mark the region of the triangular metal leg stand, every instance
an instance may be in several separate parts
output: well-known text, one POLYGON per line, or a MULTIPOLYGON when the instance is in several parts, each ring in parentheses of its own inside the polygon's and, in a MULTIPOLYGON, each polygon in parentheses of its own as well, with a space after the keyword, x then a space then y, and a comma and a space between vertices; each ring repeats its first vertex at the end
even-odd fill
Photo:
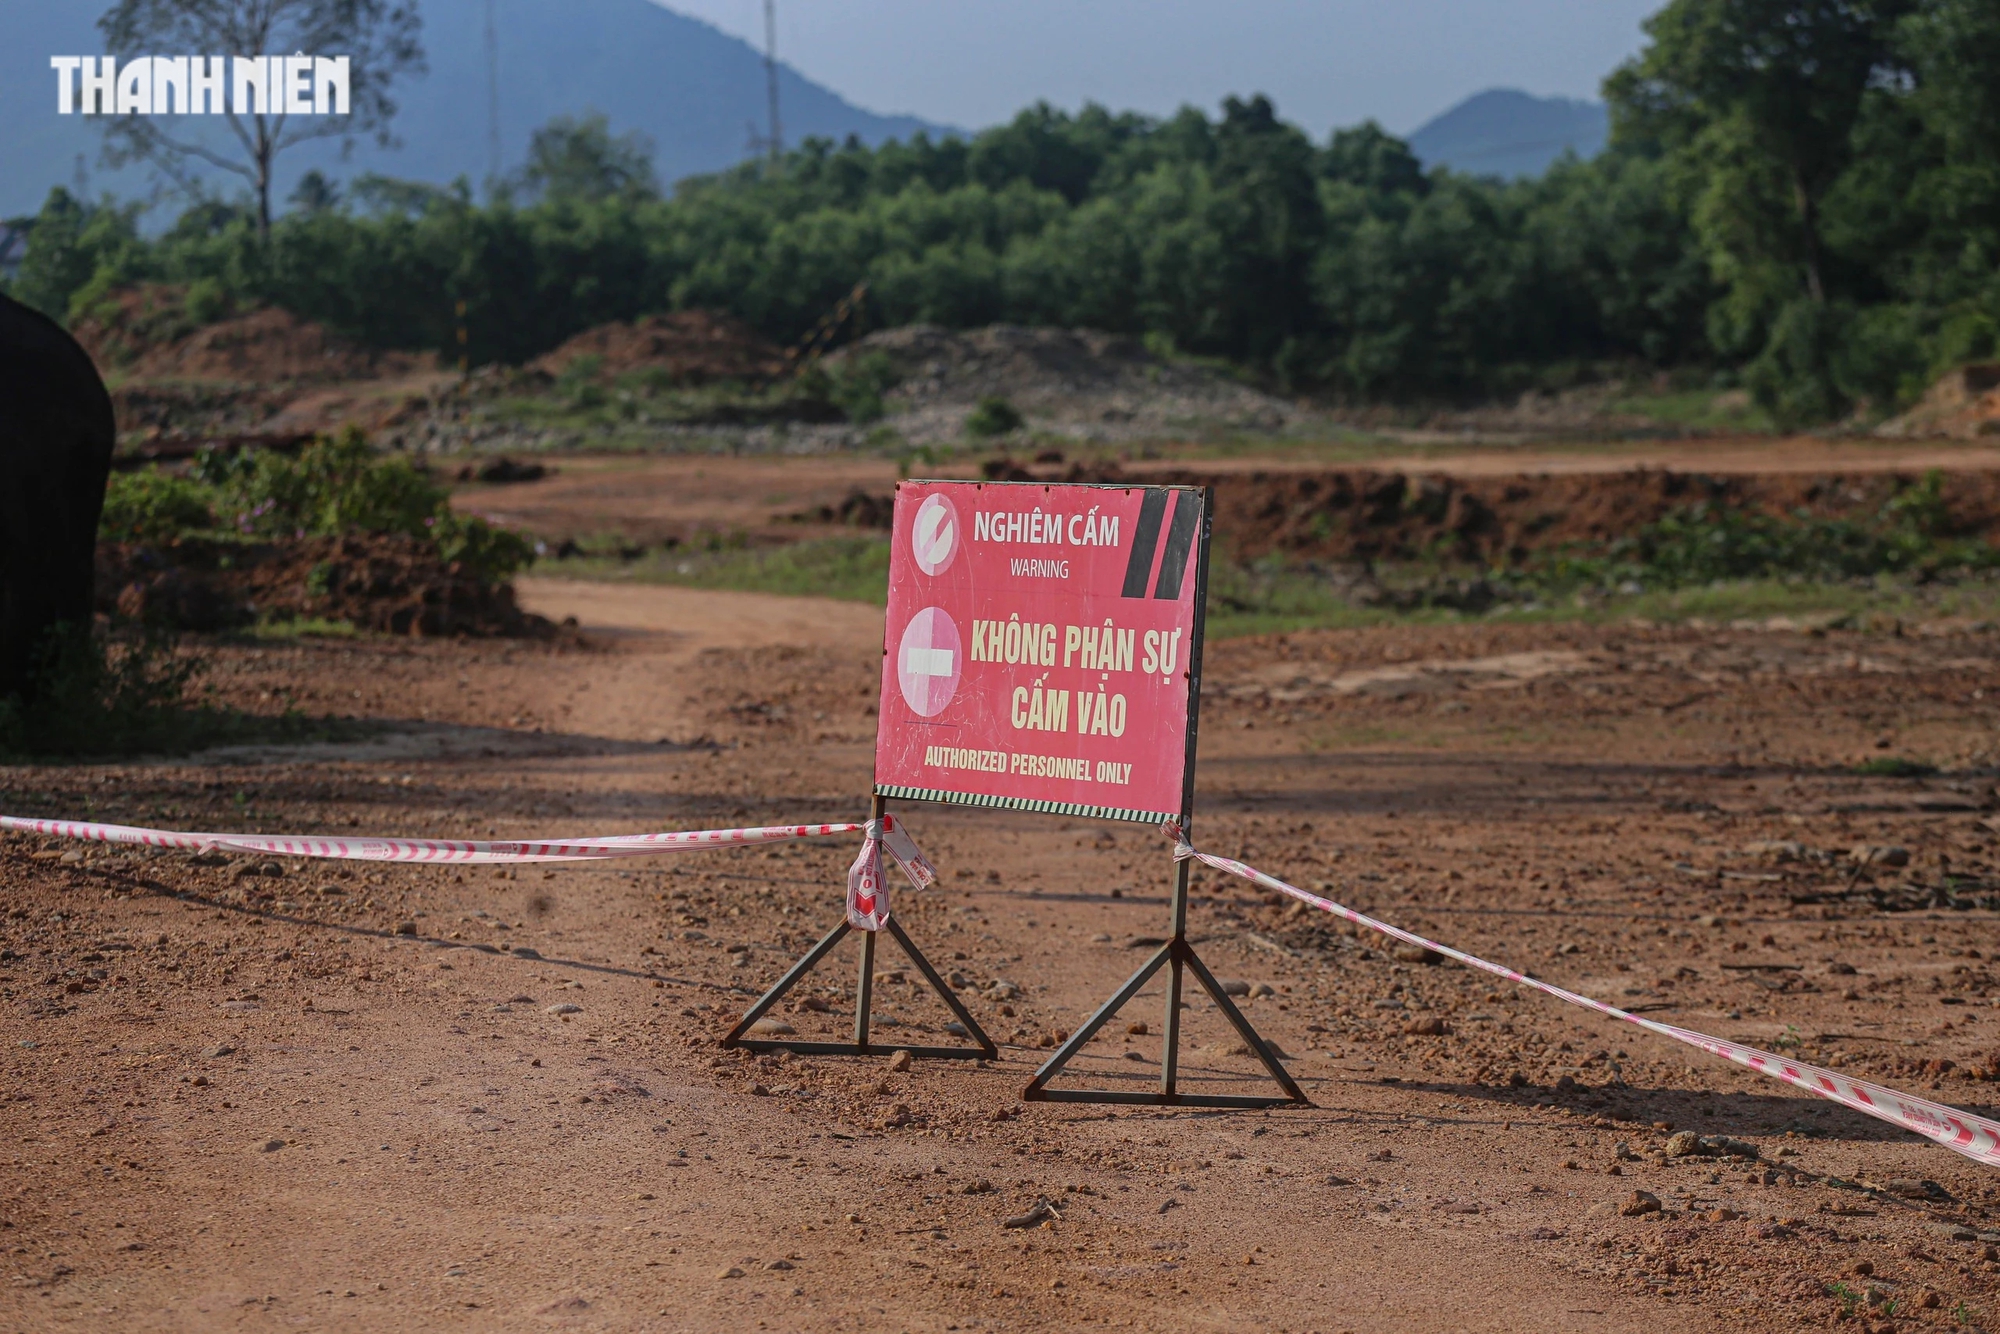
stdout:
POLYGON ((996 1046, 896 920, 890 918, 885 927, 978 1046, 917 1046, 901 1043, 876 1043, 869 1040, 877 932, 862 932, 853 1042, 808 1041, 782 1037, 745 1037, 752 1025, 772 1008, 854 928, 843 919, 754 1003, 720 1044, 724 1047, 763 1051, 787 1050, 801 1054, 848 1055, 886 1055, 902 1049, 919 1058, 995 1059, 999 1053, 996 1046))
POLYGON ((1058 1049, 1036 1073, 1022 1094, 1023 1101, 1039 1101, 1235 1108, 1260 1108, 1312 1105, 1269 1046, 1224 992, 1221 986, 1180 933, 1164 945, 1058 1049), (1157 1091, 1051 1089, 1046 1086, 1113 1015, 1132 999, 1164 964, 1169 970, 1164 1031, 1161 1088, 1157 1091), (1207 992, 1284 1093, 1284 1097, 1181 1093, 1178 1087, 1180 1016, 1184 969, 1191 970, 1202 988, 1207 992))

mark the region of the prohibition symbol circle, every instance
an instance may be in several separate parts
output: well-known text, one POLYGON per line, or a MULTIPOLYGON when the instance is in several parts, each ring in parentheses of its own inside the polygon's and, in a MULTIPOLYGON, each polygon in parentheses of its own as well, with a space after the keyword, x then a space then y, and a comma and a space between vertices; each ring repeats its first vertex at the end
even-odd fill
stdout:
POLYGON ((899 642, 896 667, 899 686, 905 701, 918 716, 929 718, 941 713, 954 696, 963 668, 962 642, 957 626, 943 609, 930 606, 918 612, 908 624, 899 642))
POLYGON ((912 553, 919 568, 926 575, 937 576, 951 564, 961 544, 958 517, 953 503, 942 494, 933 494, 924 500, 916 513, 911 530, 912 553))

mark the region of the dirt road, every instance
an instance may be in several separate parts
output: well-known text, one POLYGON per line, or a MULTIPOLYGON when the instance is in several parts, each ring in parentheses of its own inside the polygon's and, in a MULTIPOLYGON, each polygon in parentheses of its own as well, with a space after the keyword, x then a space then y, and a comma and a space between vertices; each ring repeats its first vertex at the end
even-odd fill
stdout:
MULTIPOLYGON (((1166 844, 1149 828, 916 807, 909 819, 945 883, 895 907, 1004 1048, 994 1064, 739 1056, 714 1040, 835 919, 852 840, 563 872, 284 865, 0 840, 1 1230, 11 1262, 0 1327, 25 1330, 748 1329, 1785 1330, 1856 1312, 1873 1329, 2000 1323, 1999 1182, 1970 1161, 1663 1041, 1385 948, 1214 876, 1200 877, 1192 934, 1317 1104, 1264 1114, 1020 1104, 1027 1075, 1127 974, 1165 925, 1166 844), (1679 1127, 1751 1140, 1758 1160, 1663 1156, 1679 1127), (1625 1217, 1634 1190, 1663 1207, 1625 1217)), ((1996 920, 1994 896, 1995 632, 1962 624, 1854 631, 1461 626, 1297 635, 1211 647, 1197 840, 1387 918, 1679 1024, 1787 1049, 1971 1107, 1993 1101, 1996 920), (1853 764, 1886 755, 1928 760, 1937 777, 1859 777, 1853 764)), ((591 647, 366 640, 217 650, 216 684, 235 703, 378 719, 383 733, 332 745, 154 763, 0 769, 0 809, 204 828, 522 836, 856 817, 865 810, 878 649, 867 609, 553 581, 522 589, 535 611, 579 616, 591 647)), ((1160 992, 1150 989, 1089 1049, 1077 1078, 1136 1088, 1158 1079, 1160 992)), ((1205 1001, 1187 1011, 1194 1088, 1259 1088, 1251 1061, 1205 1001)), ((893 957, 878 961, 884 1032, 944 1043, 943 1010, 893 957)), ((781 1018, 805 1037, 845 1026, 854 959, 845 946, 781 1018)))

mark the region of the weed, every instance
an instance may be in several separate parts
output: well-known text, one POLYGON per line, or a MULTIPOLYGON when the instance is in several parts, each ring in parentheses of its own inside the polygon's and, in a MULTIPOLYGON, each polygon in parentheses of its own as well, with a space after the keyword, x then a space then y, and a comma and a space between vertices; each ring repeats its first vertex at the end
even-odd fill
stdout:
POLYGON ((1978 1323, 1976 1311, 1963 1299, 1954 1304, 1951 1310, 1950 1315, 1954 1322, 1961 1326, 1973 1326, 1978 1323))
POLYGON ((199 658, 180 652, 171 636, 152 628, 124 637, 104 637, 76 627, 58 626, 44 641, 38 657, 31 705, 16 696, 0 700, 0 754, 12 759, 99 756, 148 752, 182 752, 224 742, 264 739, 305 739, 329 734, 328 727, 294 714, 271 720, 189 701, 190 686, 203 667, 199 658))
POLYGON ((1837 1281, 1827 1284, 1826 1291, 1840 1303, 1842 1319, 1852 1318, 1862 1299, 1862 1294, 1856 1291, 1849 1285, 1843 1282, 1837 1281))
POLYGON ((1899 778, 1925 777, 1936 774, 1938 770, 1936 766, 1916 760, 1899 757, 1877 757, 1853 765, 1851 772, 1860 776, 1899 778))

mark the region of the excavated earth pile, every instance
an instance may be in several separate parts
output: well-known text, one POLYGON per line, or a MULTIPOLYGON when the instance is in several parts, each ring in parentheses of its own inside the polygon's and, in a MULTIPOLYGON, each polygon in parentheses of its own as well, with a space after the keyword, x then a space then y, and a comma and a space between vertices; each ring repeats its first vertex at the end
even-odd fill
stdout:
MULTIPOLYGON (((1062 480, 1212 486, 1216 493, 1216 538, 1239 560, 1275 553, 1331 560, 1402 559, 1431 555, 1488 562, 1566 546, 1602 543, 1699 503, 1752 513, 1864 521, 1875 518, 1891 499, 1923 479, 1911 472, 1714 475, 1643 469, 1614 473, 1462 477, 1367 470, 1222 472, 1191 468, 1148 468, 1141 474, 1114 465, 1031 468, 1002 460, 986 469, 994 480, 1062 480)), ((1946 535, 2000 540, 2000 475, 1987 470, 1941 473, 1940 487, 1946 535)))
POLYGON ((183 539, 167 545, 99 543, 97 578, 99 610, 193 631, 223 630, 266 620, 319 619, 349 622, 359 629, 411 636, 548 637, 556 628, 544 618, 524 613, 516 604, 511 584, 484 579, 458 562, 443 562, 427 544, 405 536, 376 534, 301 539, 282 543, 242 544, 183 539))

